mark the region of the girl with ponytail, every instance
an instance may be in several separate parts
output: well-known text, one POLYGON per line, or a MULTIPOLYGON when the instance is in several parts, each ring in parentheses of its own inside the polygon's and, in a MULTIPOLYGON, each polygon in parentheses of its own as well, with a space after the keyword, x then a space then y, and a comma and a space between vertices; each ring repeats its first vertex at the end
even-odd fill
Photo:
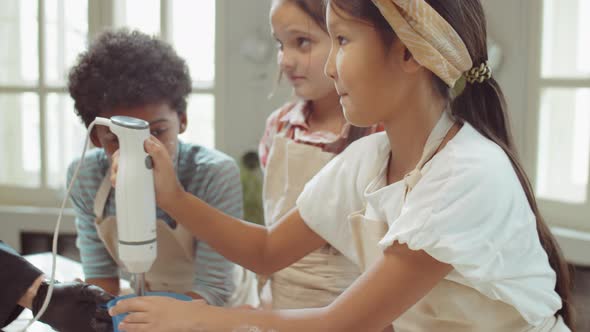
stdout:
POLYGON ((368 127, 382 122, 386 131, 359 139, 327 164, 305 187, 293 210, 269 229, 249 224, 220 213, 178 187, 171 162, 161 143, 151 139, 145 147, 154 160, 158 202, 172 217, 231 260, 261 274, 279 270, 328 243, 359 266, 363 274, 332 303, 325 308, 301 310, 250 311, 213 308, 200 303, 187 304, 167 299, 134 299, 120 302, 112 313, 133 312, 126 318, 123 329, 176 326, 183 320, 185 327, 198 327, 208 331, 228 331, 243 327, 253 331, 380 331, 393 325, 395 331, 448 331, 557 332, 574 330, 568 270, 557 244, 540 216, 529 181, 518 159, 510 132, 504 97, 487 64, 485 19, 480 0, 327 0, 327 22, 332 48, 324 71, 334 81, 346 119, 355 126, 368 127), (181 318, 190 309, 190 318, 181 318))

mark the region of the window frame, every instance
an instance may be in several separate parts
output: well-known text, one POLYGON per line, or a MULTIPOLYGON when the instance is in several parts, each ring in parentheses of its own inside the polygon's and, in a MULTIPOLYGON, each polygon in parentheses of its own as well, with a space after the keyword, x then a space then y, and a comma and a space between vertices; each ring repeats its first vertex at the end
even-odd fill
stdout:
MULTIPOLYGON (((65 193, 65 188, 55 189, 49 187, 47 178, 48 168, 47 143, 45 139, 47 130, 47 98, 49 94, 54 93, 68 94, 67 87, 47 84, 45 65, 46 40, 45 21, 45 0, 36 0, 38 4, 37 13, 38 25, 37 30, 39 55, 38 53, 39 79, 36 85, 0 85, 0 93, 35 93, 39 102, 39 138, 41 167, 40 168, 40 187, 31 188, 8 185, 0 185, 0 206, 17 206, 48 207, 53 208, 58 207, 65 193)), ((226 38, 225 16, 227 9, 227 0, 215 0, 215 73, 213 85, 209 87, 192 86, 191 94, 210 94, 214 97, 215 147, 219 149, 225 148, 222 124, 224 120, 225 98, 226 91, 225 52, 224 42, 226 38)), ((116 0, 88 0, 88 35, 87 42, 91 41, 102 31, 116 27, 116 0)), ((171 42, 170 24, 171 20, 171 0, 160 0, 160 24, 161 38, 166 41, 171 42)))
MULTIPOLYGON (((572 77, 546 78, 542 77, 542 62, 544 1, 528 1, 529 6, 528 11, 530 20, 528 54, 529 63, 528 74, 528 100, 529 106, 526 113, 525 130, 525 147, 523 155, 530 178, 534 187, 536 187, 539 145, 539 126, 542 91, 548 88, 590 88, 590 77, 586 78, 572 77)), ((590 181, 588 181, 586 202, 582 204, 575 204, 539 198, 537 199, 539 207, 547 222, 552 226, 562 227, 586 232, 590 232, 590 185, 590 181)))

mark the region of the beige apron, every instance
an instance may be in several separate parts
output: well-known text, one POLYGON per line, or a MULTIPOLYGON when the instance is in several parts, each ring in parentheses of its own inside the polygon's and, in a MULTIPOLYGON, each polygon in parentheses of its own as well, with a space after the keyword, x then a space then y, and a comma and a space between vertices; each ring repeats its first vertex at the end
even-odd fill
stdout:
MULTIPOLYGON (((165 221, 158 219, 156 223, 157 245, 157 257, 151 268, 146 274, 146 281, 150 291, 168 291, 178 293, 187 293, 193 291, 193 285, 195 274, 195 239, 182 225, 177 224, 175 229, 171 228, 165 221)), ((118 258, 118 240, 116 218, 112 216, 104 218, 104 211, 111 188, 110 177, 108 173, 100 186, 95 199, 94 210, 96 217, 95 224, 99 236, 111 256, 121 268, 125 268, 118 258)))
POLYGON ((232 277, 235 285, 235 289, 225 304, 226 307, 236 307, 246 305, 256 308, 260 306, 260 301, 258 293, 257 277, 255 273, 246 269, 239 265, 235 265, 232 277))
MULTIPOLYGON (((272 307, 276 309, 288 309, 322 307, 327 306, 345 290, 360 274, 357 266, 332 247, 327 245, 315 251, 288 267, 270 276, 270 287, 272 294, 272 307)), ((307 182, 335 156, 317 147, 298 143, 282 136, 276 136, 273 141, 266 168, 263 189, 263 200, 266 226, 270 226, 295 207, 297 199, 307 182)))
MULTIPOLYGON (((449 280, 443 279, 424 297, 401 316, 393 324, 396 332, 428 332, 432 331, 443 332, 492 331, 545 332, 570 331, 561 319, 553 317, 547 318, 540 326, 532 327, 515 308, 503 302, 492 300, 474 289, 449 280)), ((388 229, 387 221, 375 220, 367 215, 367 209, 349 215, 349 220, 359 264, 364 272, 384 254, 377 244, 385 235, 388 229)), ((415 170, 409 173, 404 179, 406 190, 403 200, 420 179, 423 166, 432 158, 441 145, 445 137, 455 123, 446 112, 429 137, 425 147, 423 155, 415 170)))

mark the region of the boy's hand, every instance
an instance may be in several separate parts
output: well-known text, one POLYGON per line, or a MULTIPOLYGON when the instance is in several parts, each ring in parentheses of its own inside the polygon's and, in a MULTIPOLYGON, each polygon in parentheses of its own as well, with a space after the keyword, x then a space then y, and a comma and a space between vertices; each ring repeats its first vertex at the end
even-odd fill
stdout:
MULTIPOLYGON (((185 192, 176 176, 174 165, 167 150, 159 140, 153 136, 144 141, 144 150, 151 156, 153 163, 153 168, 154 182, 156 197, 156 202, 159 207, 167 211, 173 204, 185 192)), ((111 182, 114 187, 116 184, 116 177, 118 169, 119 150, 112 155, 111 178, 111 182)))

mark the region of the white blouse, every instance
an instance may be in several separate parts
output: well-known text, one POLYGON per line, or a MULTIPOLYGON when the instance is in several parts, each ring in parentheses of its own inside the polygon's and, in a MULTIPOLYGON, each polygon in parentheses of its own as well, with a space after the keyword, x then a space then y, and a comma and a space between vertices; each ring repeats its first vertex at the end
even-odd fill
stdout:
POLYGON ((396 242, 407 244, 411 250, 423 250, 437 260, 452 265, 455 269, 444 278, 472 288, 493 300, 498 300, 513 306, 531 325, 537 325, 561 308, 561 299, 555 291, 556 275, 549 264, 547 255, 541 245, 537 232, 535 218, 522 187, 508 157, 500 147, 480 134, 466 122, 454 138, 423 167, 421 179, 407 196, 404 204, 402 197, 405 191, 403 180, 386 186, 386 170, 390 151, 388 138, 384 132, 359 139, 334 159, 308 183, 297 201, 297 207, 307 225, 350 259, 358 262, 348 221, 348 216, 366 208, 365 217, 376 220, 384 220, 390 226, 388 231, 378 244, 383 250, 396 242))

